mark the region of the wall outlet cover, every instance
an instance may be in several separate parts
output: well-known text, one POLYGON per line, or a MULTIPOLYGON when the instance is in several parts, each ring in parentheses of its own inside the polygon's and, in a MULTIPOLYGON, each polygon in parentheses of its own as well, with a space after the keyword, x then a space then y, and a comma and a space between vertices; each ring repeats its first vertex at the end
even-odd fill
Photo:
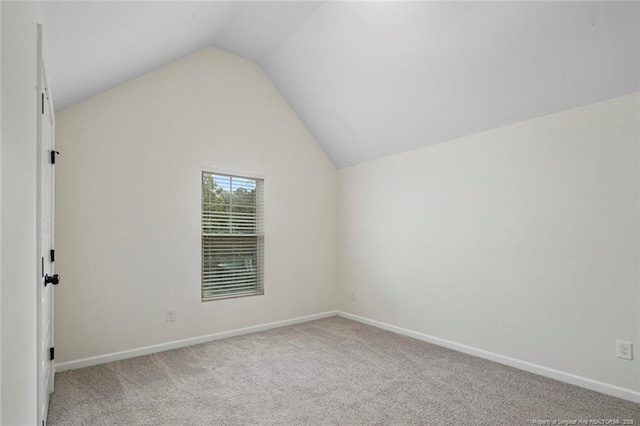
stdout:
POLYGON ((171 322, 175 321, 175 309, 171 308, 166 310, 165 317, 166 322, 171 322))
POLYGON ((616 341, 616 351, 617 357, 622 359, 633 360, 633 345, 631 342, 623 341, 616 341))

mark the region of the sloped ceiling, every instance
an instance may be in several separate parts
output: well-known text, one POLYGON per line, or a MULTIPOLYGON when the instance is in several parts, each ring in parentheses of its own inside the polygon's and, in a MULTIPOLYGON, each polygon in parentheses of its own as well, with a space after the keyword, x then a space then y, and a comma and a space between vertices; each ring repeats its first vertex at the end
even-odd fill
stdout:
POLYGON ((215 46, 251 60, 257 62, 295 28, 321 4, 317 2, 208 2, 86 1, 42 2, 45 62, 55 101, 56 110, 61 110, 77 102, 208 46, 215 46))
POLYGON ((212 45, 259 63, 339 168, 640 90, 640 4, 633 2, 196 2, 49 2, 43 4, 46 60, 57 109, 63 108, 201 48, 212 45))

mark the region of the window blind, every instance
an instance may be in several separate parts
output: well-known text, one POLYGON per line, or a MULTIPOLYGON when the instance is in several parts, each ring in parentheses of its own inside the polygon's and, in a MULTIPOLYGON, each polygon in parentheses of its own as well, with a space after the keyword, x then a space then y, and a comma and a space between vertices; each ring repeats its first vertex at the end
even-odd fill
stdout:
POLYGON ((260 294, 264 294, 263 277, 263 255, 264 245, 263 222, 263 181, 259 179, 219 174, 203 171, 202 176, 202 300, 260 294))

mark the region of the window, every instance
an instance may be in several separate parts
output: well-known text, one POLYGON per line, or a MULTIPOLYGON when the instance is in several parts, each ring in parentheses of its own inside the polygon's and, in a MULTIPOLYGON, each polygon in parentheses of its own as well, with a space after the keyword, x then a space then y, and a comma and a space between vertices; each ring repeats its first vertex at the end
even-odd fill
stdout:
POLYGON ((202 301, 223 298, 264 294, 263 262, 264 252, 263 215, 263 180, 259 178, 207 171, 202 171, 202 301))

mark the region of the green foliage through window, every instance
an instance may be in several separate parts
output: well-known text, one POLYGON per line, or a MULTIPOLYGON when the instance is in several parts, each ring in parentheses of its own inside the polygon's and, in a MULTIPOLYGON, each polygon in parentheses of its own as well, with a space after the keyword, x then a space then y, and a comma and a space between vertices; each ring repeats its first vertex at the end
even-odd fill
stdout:
POLYGON ((263 256, 262 211, 262 180, 203 172, 202 177, 202 296, 203 300, 242 295, 263 294, 262 260, 263 256))

